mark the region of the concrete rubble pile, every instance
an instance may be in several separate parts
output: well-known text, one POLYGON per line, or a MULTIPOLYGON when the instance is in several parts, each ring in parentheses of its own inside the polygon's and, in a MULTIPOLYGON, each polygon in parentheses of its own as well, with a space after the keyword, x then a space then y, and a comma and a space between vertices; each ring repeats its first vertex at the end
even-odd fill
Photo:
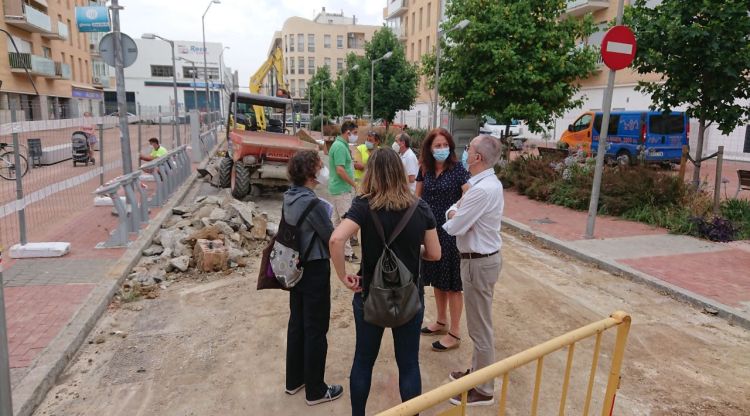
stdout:
POLYGON ((143 250, 141 260, 124 283, 121 293, 122 297, 143 295, 148 298, 153 298, 158 288, 164 289, 173 281, 186 274, 196 274, 219 272, 226 272, 250 265, 253 259, 258 259, 268 237, 274 235, 278 229, 278 224, 269 223, 267 213, 258 211, 253 202, 241 202, 236 200, 225 190, 219 196, 200 196, 192 203, 179 206, 172 209, 172 215, 164 224, 153 240, 153 244, 143 250))

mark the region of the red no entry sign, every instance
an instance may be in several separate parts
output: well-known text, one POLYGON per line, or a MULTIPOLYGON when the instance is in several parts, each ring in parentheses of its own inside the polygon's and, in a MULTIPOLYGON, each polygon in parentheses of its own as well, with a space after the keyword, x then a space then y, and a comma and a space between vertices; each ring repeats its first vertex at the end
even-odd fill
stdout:
POLYGON ((601 48, 601 54, 604 62, 607 67, 613 70, 619 70, 628 67, 632 62, 636 53, 636 38, 632 31, 626 26, 615 26, 608 30, 602 41, 601 48))

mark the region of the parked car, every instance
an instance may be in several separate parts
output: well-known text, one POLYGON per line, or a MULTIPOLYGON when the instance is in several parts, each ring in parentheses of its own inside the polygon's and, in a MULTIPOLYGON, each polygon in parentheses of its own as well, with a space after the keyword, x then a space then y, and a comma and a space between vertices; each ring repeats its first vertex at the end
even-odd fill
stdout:
MULTIPOLYGON (((648 162, 667 163, 679 163, 682 153, 682 145, 689 145, 689 119, 685 113, 681 112, 639 111, 613 111, 610 116, 607 140, 609 144, 606 155, 607 159, 625 162, 634 163, 640 155, 648 162)), ((561 136, 560 141, 573 148, 582 147, 586 152, 597 153, 602 119, 602 112, 586 112, 576 119, 561 136)))
MULTIPOLYGON (((106 115, 108 116, 119 117, 119 112, 113 112, 109 114, 106 115)), ((129 112, 126 113, 126 114, 128 118, 132 117, 135 117, 136 115, 129 112)))
MULTIPOLYGON (((494 118, 487 116, 483 116, 484 124, 480 128, 480 133, 492 135, 494 137, 499 138, 505 134, 506 126, 497 122, 494 118)), ((521 122, 517 120, 512 120, 509 131, 510 136, 519 136, 526 131, 521 122)))

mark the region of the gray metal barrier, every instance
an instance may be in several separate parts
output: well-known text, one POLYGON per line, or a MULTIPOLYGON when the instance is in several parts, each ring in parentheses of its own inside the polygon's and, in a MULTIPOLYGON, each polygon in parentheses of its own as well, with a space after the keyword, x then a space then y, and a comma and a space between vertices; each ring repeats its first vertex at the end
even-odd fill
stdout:
POLYGON ((207 157, 210 151, 218 143, 218 130, 221 126, 221 122, 218 112, 202 114, 195 110, 190 110, 190 120, 191 142, 192 151, 191 155, 193 160, 200 161, 207 157))
POLYGON ((117 229, 113 231, 107 241, 97 244, 96 248, 106 248, 125 247, 129 245, 129 233, 139 233, 142 226, 147 224, 149 220, 149 207, 162 207, 168 199, 185 181, 191 174, 191 162, 187 152, 187 146, 183 145, 169 152, 164 157, 142 164, 141 169, 129 174, 120 176, 96 189, 93 194, 111 199, 118 215, 118 224, 117 229), (155 178, 156 188, 153 196, 149 199, 146 189, 141 185, 140 176, 145 172, 151 173, 155 178), (121 192, 126 196, 124 202, 120 196, 121 192))

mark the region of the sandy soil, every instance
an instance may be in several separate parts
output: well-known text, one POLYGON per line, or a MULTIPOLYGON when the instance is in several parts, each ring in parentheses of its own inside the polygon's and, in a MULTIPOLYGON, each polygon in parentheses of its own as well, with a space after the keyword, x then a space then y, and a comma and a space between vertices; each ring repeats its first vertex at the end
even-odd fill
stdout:
MULTIPOLYGON (((307 407, 302 394, 284 395, 284 364, 288 295, 281 291, 255 291, 257 263, 243 271, 226 274, 188 275, 161 292, 157 299, 112 305, 35 414, 40 415, 340 415, 349 414, 348 379, 355 339, 349 292, 332 277, 332 308, 326 381, 345 385, 345 397, 333 403, 307 407)), ((642 286, 540 247, 533 242, 505 233, 503 270, 495 291, 493 315, 498 360, 620 310, 631 312, 633 320, 615 412, 619 415, 747 415, 750 408, 750 332, 642 286)), ((431 337, 423 337, 420 357, 424 391, 448 382, 448 371, 468 368, 472 345, 464 328, 461 348, 443 354, 430 351, 431 337)), ((375 372, 367 413, 374 413, 398 403, 397 372, 390 335, 385 335, 375 372)), ((566 354, 563 349, 545 359, 539 415, 557 414, 566 354)), ((566 414, 581 414, 594 341, 577 344, 566 414)), ((529 414, 535 366, 530 365, 511 373, 508 415, 529 414)), ((614 335, 611 330, 604 338, 592 413, 599 414, 614 335)), ((281 202, 278 196, 258 203, 273 218, 281 202)), ((470 415, 496 415, 497 407, 469 409, 470 415)), ((426 320, 434 320, 435 308, 428 289, 426 320)))

